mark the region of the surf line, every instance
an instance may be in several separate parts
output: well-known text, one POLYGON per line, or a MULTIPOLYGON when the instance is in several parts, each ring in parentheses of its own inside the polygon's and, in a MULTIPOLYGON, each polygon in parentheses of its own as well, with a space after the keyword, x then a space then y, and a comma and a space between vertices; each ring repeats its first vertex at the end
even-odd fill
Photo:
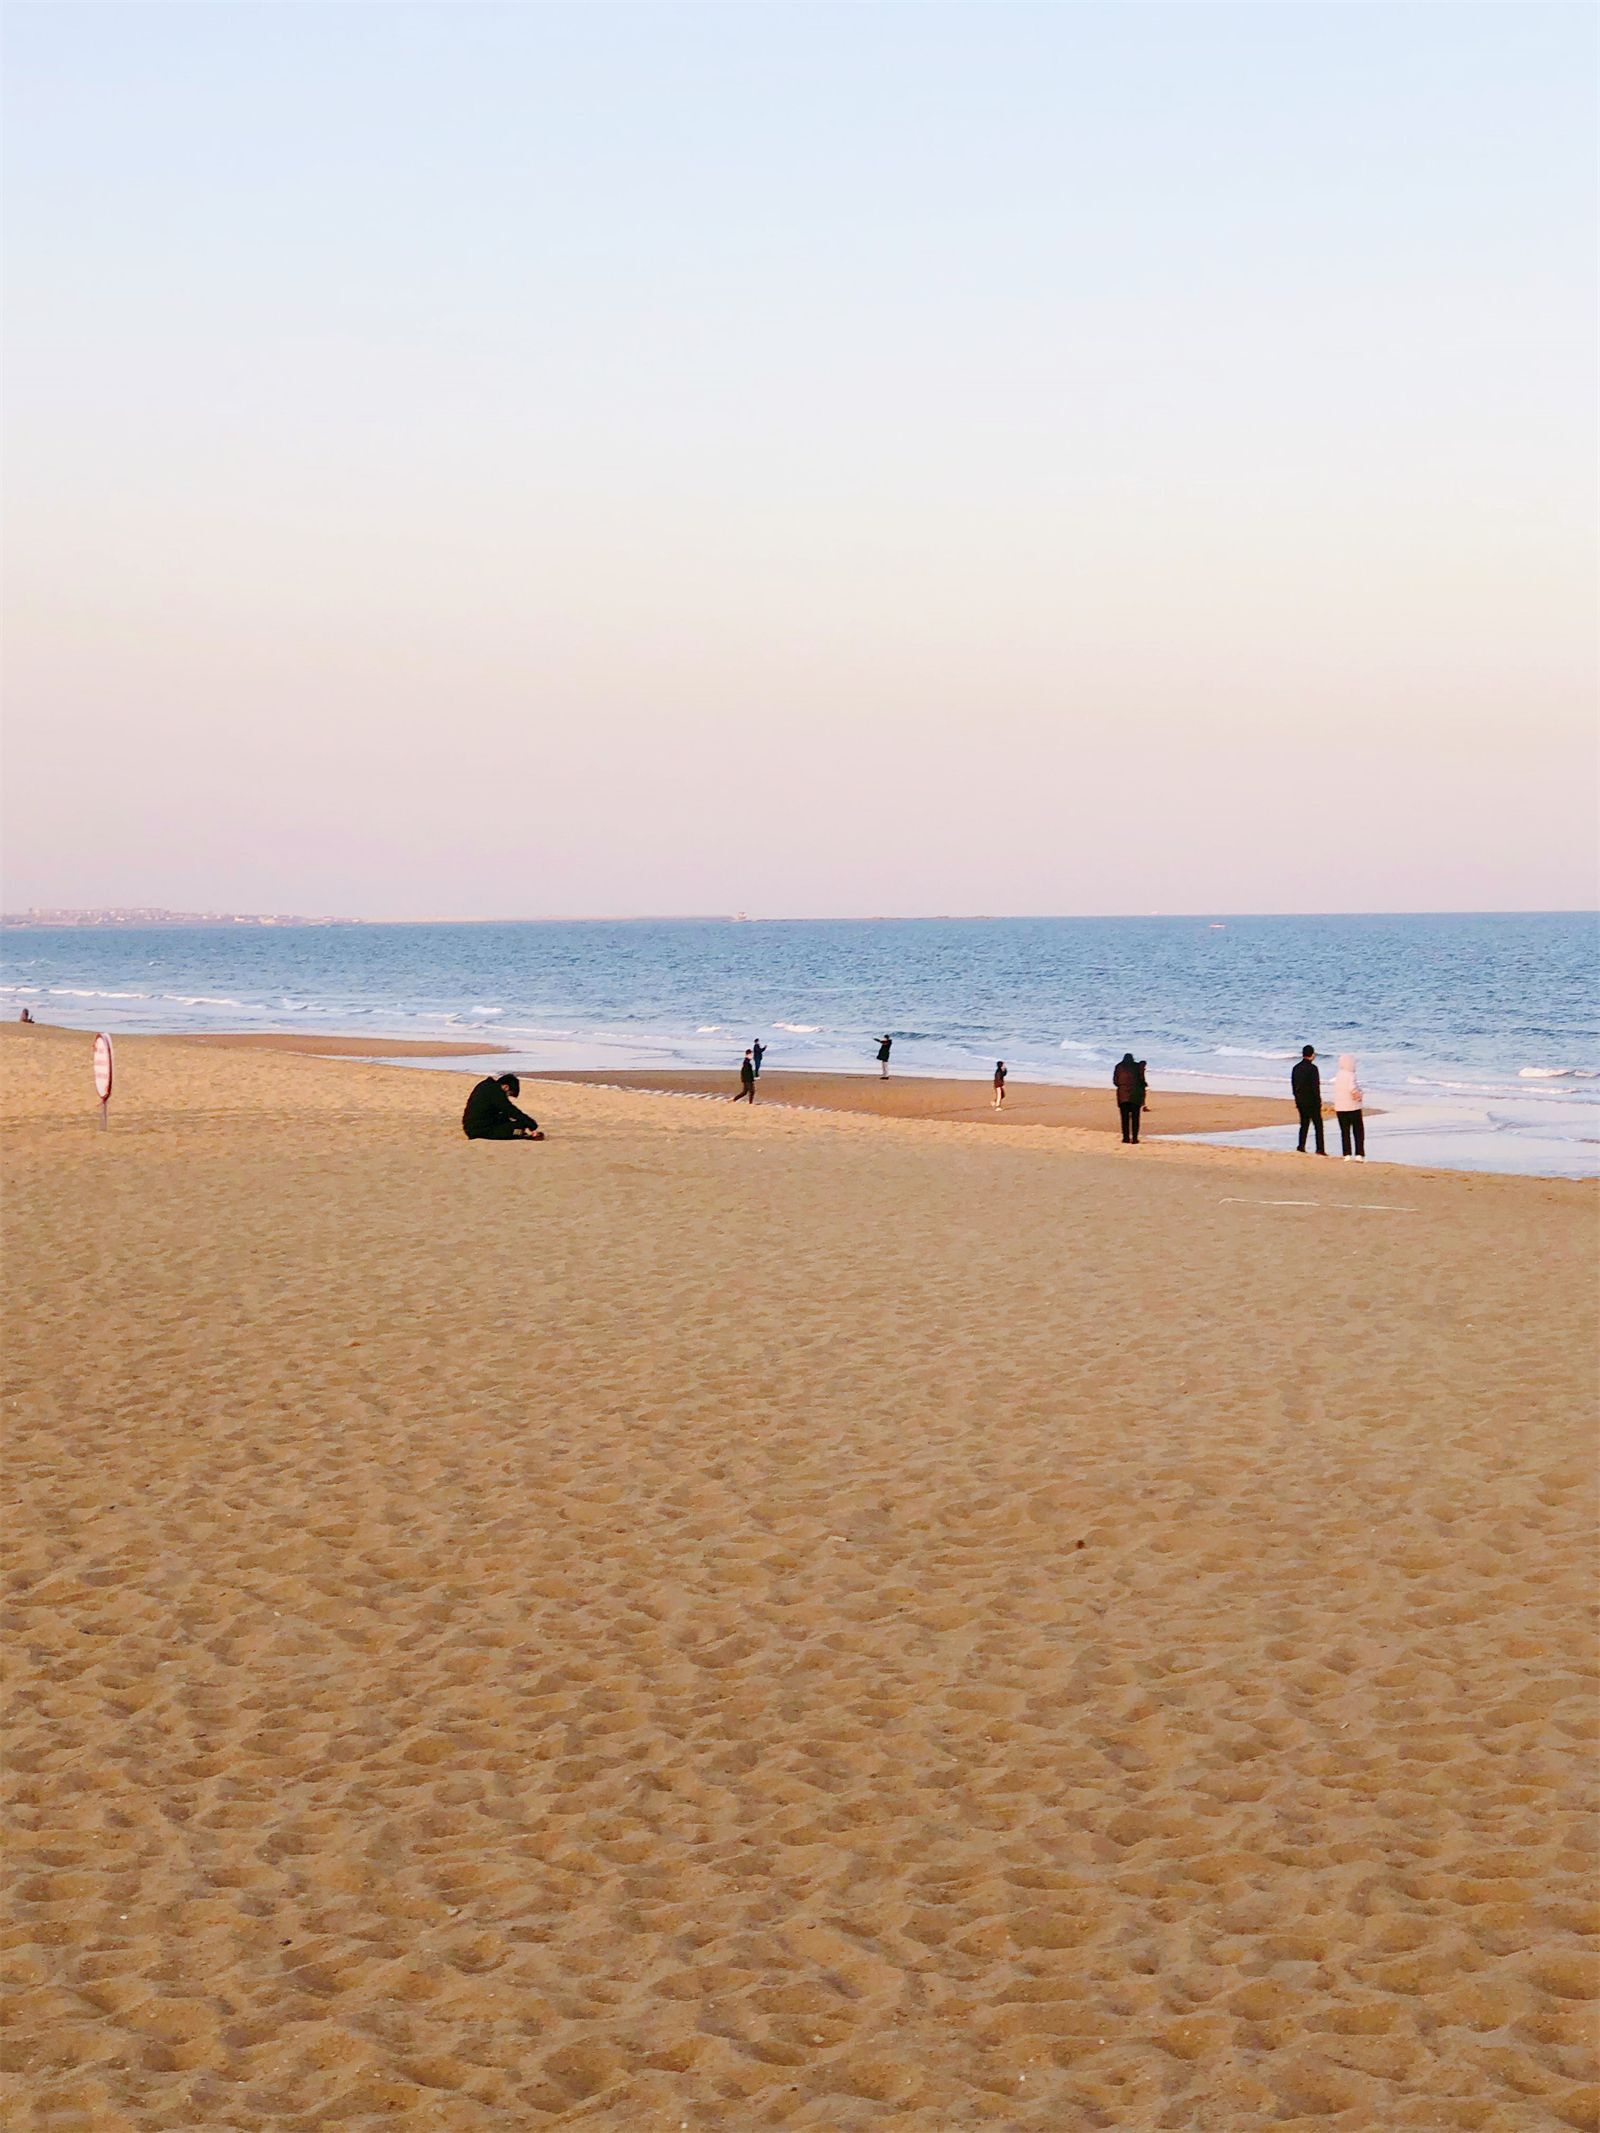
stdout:
POLYGON ((1416 1208, 1396 1203, 1331 1203, 1301 1200, 1271 1200, 1240 1196, 1224 1196, 1220 1204, 1245 1204, 1278 1207, 1310 1208, 1327 1211, 1355 1211, 1418 1212, 1416 1208))

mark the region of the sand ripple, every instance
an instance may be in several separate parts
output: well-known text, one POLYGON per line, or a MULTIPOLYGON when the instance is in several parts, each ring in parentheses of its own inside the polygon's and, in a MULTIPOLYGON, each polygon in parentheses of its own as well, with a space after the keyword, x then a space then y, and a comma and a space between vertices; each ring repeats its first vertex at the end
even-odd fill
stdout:
POLYGON ((557 1138, 538 1151, 465 1148, 445 1076, 125 1045, 128 1107, 112 1137, 47 1118, 76 1050, 13 1047, 9 1171, 7 2124, 26 2129, 711 2128, 1594 2128, 1593 1653, 1589 1569, 1592 1194, 1521 1181, 1406 1178, 1419 1218, 1337 1231, 1222 1199, 1257 1186, 1263 1159, 1158 1156, 1131 1181, 1116 1155, 982 1138, 975 1129, 761 1114, 563 1089, 557 1138))

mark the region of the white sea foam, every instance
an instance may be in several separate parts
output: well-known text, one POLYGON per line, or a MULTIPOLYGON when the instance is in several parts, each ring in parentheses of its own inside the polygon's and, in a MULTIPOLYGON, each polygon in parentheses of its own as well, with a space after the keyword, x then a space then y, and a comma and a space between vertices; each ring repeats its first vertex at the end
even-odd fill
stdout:
POLYGON ((705 1034, 718 1033, 722 1029, 722 1025, 699 1025, 696 1029, 696 1034, 705 1034))
POLYGON ((1095 1045, 1071 1039, 1061 1039, 1059 1045, 1060 1049, 1093 1056, 1100 1052, 1101 1048, 1095 1045))
POLYGON ((1588 1080, 1600 1078, 1600 1070, 1573 1068, 1526 1066, 1518 1070, 1520 1079, 1552 1080, 1557 1079, 1571 1079, 1588 1080))
POLYGON ((1443 1090, 1454 1093, 1494 1096, 1504 1096, 1510 1093, 1504 1083, 1483 1083, 1431 1077, 1422 1075, 1411 1075, 1406 1077, 1407 1085, 1443 1090))
POLYGON ((1264 1050, 1252 1048, 1221 1045, 1214 1047, 1214 1056, 1245 1058, 1279 1062, 1293 1060, 1300 1054, 1293 1050, 1264 1050))
MULTIPOLYGON (((52 987, 47 989, 51 997, 63 997, 110 1000, 146 1000, 156 997, 139 991, 107 990, 61 987, 52 987)), ((17 987, 12 989, 19 992, 39 992, 38 987, 17 987)))
POLYGON ((811 1034, 820 1032, 823 1026, 777 1021, 772 1027, 794 1033, 811 1034))

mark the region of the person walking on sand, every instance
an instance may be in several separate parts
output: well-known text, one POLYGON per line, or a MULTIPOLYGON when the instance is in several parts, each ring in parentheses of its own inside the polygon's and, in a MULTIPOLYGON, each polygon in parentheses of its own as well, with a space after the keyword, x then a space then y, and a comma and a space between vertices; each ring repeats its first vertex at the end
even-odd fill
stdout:
POLYGON ((881 1078, 888 1078, 888 1064, 892 1047, 892 1036, 886 1033, 882 1038, 876 1055, 880 1068, 881 1078))
POLYGON ((1120 1113, 1122 1142, 1131 1146, 1139 1143, 1140 1115, 1147 1099, 1146 1062, 1136 1060, 1129 1051, 1113 1070, 1113 1081, 1120 1113))
POLYGON ((993 1078, 993 1108, 997 1109, 1003 1108, 1005 1097, 1005 1085, 1008 1071, 1003 1060, 996 1062, 993 1078))
POLYGON ((753 1059, 753 1049, 746 1049, 740 1068, 740 1091, 732 1100, 736 1102, 745 1100, 753 1104, 755 1095, 756 1071, 753 1059))
POLYGON ((1300 1046, 1300 1056, 1295 1062, 1294 1072, 1289 1076, 1289 1086, 1294 1092, 1295 1109, 1300 1113, 1300 1138, 1294 1145, 1302 1156, 1306 1151, 1306 1134, 1316 1133, 1318 1155, 1326 1155, 1328 1151, 1322 1139, 1322 1070, 1317 1064, 1317 1048, 1313 1043, 1300 1046))
POLYGON ((1340 1054, 1333 1085, 1332 1102, 1340 1132, 1342 1159, 1365 1160, 1364 1139, 1363 1094, 1356 1075, 1356 1062, 1353 1054, 1340 1054))
POLYGON ((755 1040, 751 1048, 751 1054, 754 1077, 758 1080, 761 1073, 766 1047, 760 1040, 755 1040))

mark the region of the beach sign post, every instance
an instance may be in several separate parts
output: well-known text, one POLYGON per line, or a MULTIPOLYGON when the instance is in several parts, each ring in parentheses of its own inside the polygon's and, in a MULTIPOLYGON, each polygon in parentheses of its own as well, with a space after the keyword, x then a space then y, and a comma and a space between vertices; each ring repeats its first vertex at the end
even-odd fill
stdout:
POLYGON ((112 1092, 114 1066, 112 1042, 106 1034, 100 1032, 95 1036, 93 1055, 94 1081, 100 1105, 99 1122, 101 1132, 107 1130, 109 1100, 112 1092))

